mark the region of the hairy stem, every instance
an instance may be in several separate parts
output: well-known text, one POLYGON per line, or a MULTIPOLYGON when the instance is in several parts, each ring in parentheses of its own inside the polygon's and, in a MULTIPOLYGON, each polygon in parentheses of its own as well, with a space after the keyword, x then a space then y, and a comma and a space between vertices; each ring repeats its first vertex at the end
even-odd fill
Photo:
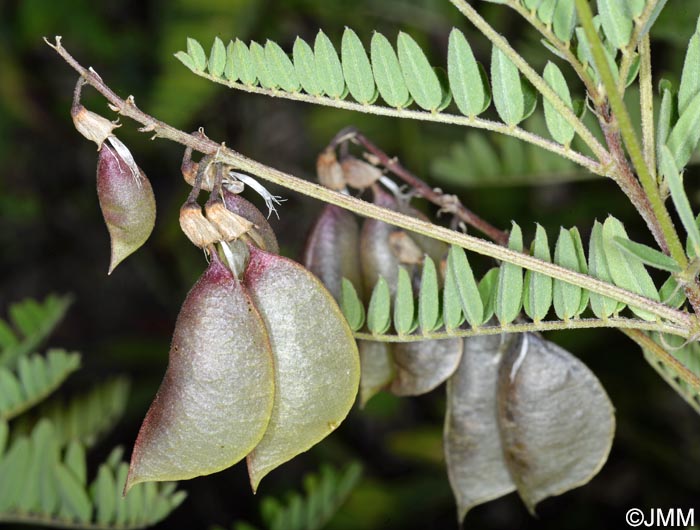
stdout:
MULTIPOLYGON (((618 83, 618 89, 620 94, 624 94, 627 80, 634 57, 634 52, 645 36, 648 40, 648 32, 643 37, 641 34, 660 0, 648 0, 642 13, 635 21, 635 27, 629 42, 626 47, 622 50, 622 58, 620 64, 618 83)), ((644 60, 642 56, 641 60, 644 60)))
POLYGON ((639 80, 640 90, 640 102, 642 137, 645 164, 651 172, 654 179, 657 179, 656 170, 656 160, 654 122, 653 82, 651 63, 650 40, 648 33, 641 39, 639 46, 640 62, 639 80))
POLYGON ((369 152, 377 161, 381 165, 390 171, 416 191, 418 195, 438 206, 444 211, 453 214, 468 225, 473 227, 497 243, 503 245, 507 244, 508 234, 492 225, 464 206, 457 196, 445 194, 431 187, 403 166, 396 157, 390 157, 372 142, 362 134, 355 130, 347 130, 341 137, 356 142, 369 152))
POLYGON ((343 194, 264 165, 201 135, 191 135, 162 122, 138 109, 132 96, 123 100, 112 91, 96 73, 83 67, 58 42, 52 47, 92 86, 110 102, 114 110, 142 124, 141 132, 153 132, 155 137, 168 139, 207 155, 217 155, 217 161, 226 163, 264 179, 289 189, 344 208, 363 216, 372 218, 488 256, 520 266, 609 297, 629 305, 642 308, 689 330, 692 321, 690 316, 686 313, 600 280, 466 234, 461 233, 343 194))
POLYGON ((385 342, 416 342, 428 339, 433 340, 496 334, 578 329, 605 328, 612 327, 616 328, 661 332, 684 336, 685 330, 675 325, 627 318, 617 318, 601 319, 585 318, 565 321, 553 321, 525 322, 494 326, 484 326, 475 328, 459 329, 450 332, 440 331, 423 334, 399 335, 377 335, 367 332, 354 332, 353 335, 358 339, 385 342))

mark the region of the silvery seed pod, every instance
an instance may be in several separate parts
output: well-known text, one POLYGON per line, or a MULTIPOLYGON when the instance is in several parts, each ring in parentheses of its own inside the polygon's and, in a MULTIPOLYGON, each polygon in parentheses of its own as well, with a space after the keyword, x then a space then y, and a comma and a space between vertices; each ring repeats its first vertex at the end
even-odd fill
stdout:
POLYGON ((154 195, 149 181, 141 169, 136 176, 118 152, 107 144, 103 144, 99 153, 97 172, 97 192, 101 210, 110 235, 111 245, 111 256, 108 274, 110 274, 121 261, 140 247, 149 237, 155 224, 156 208, 154 195))

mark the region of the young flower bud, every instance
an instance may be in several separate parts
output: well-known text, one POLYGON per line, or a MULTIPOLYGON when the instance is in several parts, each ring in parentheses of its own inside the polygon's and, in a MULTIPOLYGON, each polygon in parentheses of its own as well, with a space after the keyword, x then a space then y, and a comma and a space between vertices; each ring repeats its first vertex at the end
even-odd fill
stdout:
POLYGON ((348 185, 354 188, 361 189, 365 189, 373 184, 382 177, 382 172, 377 167, 354 157, 347 157, 341 162, 344 178, 348 185))
POLYGON ((317 159, 317 174, 319 182, 324 186, 337 191, 345 189, 346 183, 342 168, 337 159, 334 149, 328 148, 320 153, 317 159))
POLYGON ((224 189, 223 192, 223 199, 227 210, 236 214, 252 223, 252 228, 245 234, 258 248, 274 254, 279 254, 279 246, 273 230, 266 218, 255 206, 244 198, 237 194, 232 193, 224 189))
POLYGON ((253 223, 242 217, 228 210, 222 200, 219 199, 205 205, 206 218, 211 222, 221 235, 223 241, 229 241, 237 239, 252 229, 253 223))
POLYGON ((108 274, 110 274, 121 261, 140 247, 149 237, 155 224, 156 208, 154 195, 149 181, 141 170, 137 167, 139 174, 135 177, 132 170, 119 153, 105 143, 100 150, 97 169, 97 192, 101 210, 111 238, 111 257, 108 274))
POLYGON ((118 125, 100 115, 88 110, 82 105, 78 104, 73 106, 71 110, 71 115, 76 129, 87 139, 93 141, 98 145, 98 149, 102 146, 103 142, 112 134, 112 132, 118 125))
POLYGON ((180 210, 179 222, 182 230, 194 245, 201 248, 205 248, 224 239, 214 225, 208 220, 204 216, 199 205, 195 203, 185 203, 180 210))

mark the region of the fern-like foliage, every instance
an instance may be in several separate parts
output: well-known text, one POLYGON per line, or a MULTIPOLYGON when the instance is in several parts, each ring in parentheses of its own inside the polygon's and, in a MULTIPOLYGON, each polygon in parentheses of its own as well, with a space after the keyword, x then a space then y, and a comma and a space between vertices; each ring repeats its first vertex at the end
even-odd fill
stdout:
POLYGON ((123 377, 117 377, 94 386, 88 392, 73 397, 67 401, 61 396, 46 401, 38 407, 35 414, 29 415, 24 415, 17 419, 13 425, 13 434, 28 433, 41 418, 49 419, 53 423, 56 439, 62 444, 66 444, 72 441, 78 441, 87 447, 93 446, 103 434, 111 430, 123 415, 129 394, 130 381, 123 377))
MULTIPOLYGON (((267 530, 318 530, 324 527, 333 517, 348 498, 359 481, 362 474, 362 469, 360 463, 352 463, 343 470, 339 471, 330 466, 322 466, 319 472, 307 475, 304 479, 304 493, 296 492, 289 493, 284 500, 271 497, 264 498, 260 504, 261 516, 267 530)), ((238 522, 233 525, 233 530, 258 530, 248 522, 238 522)), ((220 528, 211 530, 224 530, 220 528)))
POLYGON ((48 336, 62 319, 71 303, 71 297, 50 295, 42 303, 29 299, 10 305, 9 310, 9 321, 0 320, 0 365, 10 369, 14 367, 18 359, 27 354, 33 353, 48 336))
MULTIPOLYGON (((341 306, 350 325, 358 337, 404 341, 493 333, 532 329, 555 329, 603 325, 656 330, 668 324, 649 311, 639 307, 629 307, 631 315, 625 316, 626 304, 563 281, 507 263, 490 270, 477 281, 464 249, 453 246, 447 256, 444 280, 438 277, 438 266, 426 255, 418 295, 414 294, 412 281, 407 269, 400 269, 394 296, 382 277, 375 286, 366 309, 351 283, 345 279, 343 286, 341 306), (514 323, 523 310, 533 323, 514 323)), ((592 230, 587 257, 578 229, 561 228, 552 252, 545 229, 538 225, 530 250, 533 256, 577 272, 589 275, 643 296, 650 301, 661 302, 677 308, 685 303, 684 295, 671 276, 658 290, 644 265, 671 272, 679 272, 678 265, 666 255, 649 247, 629 240, 622 224, 612 216, 602 224, 596 222, 592 230)), ((523 251, 522 231, 515 222, 511 231, 509 245, 511 249, 523 251)))
MULTIPOLYGON (((99 468, 96 478, 88 485, 85 447, 78 442, 73 442, 63 448, 57 441, 52 423, 43 418, 28 436, 17 437, 9 447, 0 454, 0 521, 29 523, 61 527, 100 528, 139 528, 154 524, 161 520, 184 500, 185 492, 175 492, 174 484, 144 484, 134 487, 125 498, 121 496, 129 465, 121 460, 121 450, 116 450, 99 468)), ((7 423, 1 423, 0 428, 0 447, 4 448, 8 433, 7 423)))
POLYGON ((45 357, 37 354, 19 357, 16 373, 0 366, 0 420, 9 420, 25 411, 42 400, 62 384, 65 379, 80 366, 80 355, 76 353, 68 353, 62 350, 49 350, 45 357))

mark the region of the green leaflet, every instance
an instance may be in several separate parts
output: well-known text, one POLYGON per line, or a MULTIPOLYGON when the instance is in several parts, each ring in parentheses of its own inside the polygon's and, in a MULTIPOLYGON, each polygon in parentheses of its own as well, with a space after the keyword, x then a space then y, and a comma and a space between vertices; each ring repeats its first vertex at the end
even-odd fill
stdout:
POLYGON ((343 71, 339 57, 332 43, 323 31, 319 30, 315 40, 314 47, 316 69, 319 81, 322 88, 326 95, 335 99, 342 99, 345 93, 345 82, 343 76, 343 71))
MULTIPOLYGON (((581 304, 582 288, 556 279, 553 282, 553 300, 555 312, 560 319, 567 320, 577 315, 581 304)), ((555 247, 554 262, 561 266, 578 272, 579 262, 577 251, 571 234, 568 230, 561 228, 555 247)))
MULTIPOLYGON (((502 263, 500 269, 498 280, 498 289, 496 294, 495 313, 501 325, 510 324, 518 315, 522 306, 523 284, 523 272, 521 267, 510 263, 502 263)), ((523 247, 522 232, 519 226, 513 222, 511 232, 509 237, 508 248, 522 253, 523 247)))
POLYGON ((495 45, 492 49, 491 66, 491 78, 494 103, 499 116, 508 125, 514 127, 525 117, 525 105, 523 88, 517 68, 495 45))
POLYGON ((244 42, 237 38, 233 47, 233 57, 232 61, 233 65, 233 69, 242 83, 248 86, 255 86, 257 79, 257 74, 252 56, 247 46, 244 42))
POLYGON ((552 28, 555 35, 563 42, 569 42, 572 38, 577 19, 576 15, 575 2, 574 0, 558 0, 554 9, 552 24, 552 28))
MULTIPOLYGON (((583 242, 580 233, 576 227, 573 227, 569 229, 576 251, 578 258, 578 271, 585 274, 589 274, 583 242)), ((578 316, 585 311, 588 305, 590 292, 586 289, 582 289, 581 297, 581 301, 577 314, 578 316)))
POLYGON ((448 53, 448 69, 449 83, 455 102, 462 114, 472 117, 480 114, 488 107, 490 100, 488 81, 482 67, 475 61, 470 45, 460 30, 453 28, 449 36, 448 53))
POLYGON ((297 37, 294 43, 293 50, 294 67, 302 87, 307 94, 318 96, 322 95, 323 89, 318 75, 314 53, 310 46, 301 38, 297 37))
MULTIPOLYGON (((662 147, 666 145, 668 137, 671 127, 672 117, 674 110, 674 96, 672 91, 667 87, 660 85, 662 95, 657 118, 656 139, 656 150, 657 166, 660 162, 662 157, 661 152, 662 147)), ((660 168, 658 173, 661 173, 660 168)))
POLYGON ((633 20, 625 1, 617 0, 597 0, 598 12, 604 33, 609 42, 615 47, 620 49, 626 46, 630 39, 633 28, 633 20))
POLYGON ((364 307, 352 283, 347 278, 342 278, 340 304, 342 311, 351 329, 354 331, 361 329, 365 320, 365 312, 364 307))
MULTIPOLYGON (((633 258, 621 250, 615 242, 616 237, 628 239, 627 234, 621 222, 610 215, 603 225, 602 233, 604 253, 613 282, 621 287, 656 301, 659 301, 659 294, 650 276, 639 260, 633 258)), ((639 308, 631 307, 632 311, 641 318, 647 320, 656 320, 656 316, 639 308)))
POLYGON ((539 6, 543 0, 522 0, 524 6, 530 10, 531 11, 536 11, 539 6))
POLYGON ((250 53, 258 80, 262 87, 268 89, 276 89, 278 86, 276 82, 266 56, 265 49, 258 43, 254 41, 251 41, 250 46, 250 53))
POLYGON ((657 250, 646 245, 635 242, 627 239, 617 237, 613 240, 624 251, 637 258, 643 263, 653 267, 671 272, 681 272, 681 268, 675 260, 669 256, 664 254, 657 250))
POLYGON ((397 286, 394 305, 394 325, 397 333, 400 335, 411 333, 415 328, 416 321, 415 318, 415 311, 413 291, 411 281, 409 274, 404 267, 399 267, 398 274, 397 286))
MULTIPOLYGON (((595 221, 591 234, 589 245, 589 259, 588 263, 589 273, 593 276, 607 282, 613 282, 606 257, 603 239, 603 225, 595 221)), ((591 292, 590 297, 591 308, 596 316, 604 319, 621 310, 617 301, 607 297, 591 292)))
POLYGON ((373 289, 367 312, 367 324, 369 331, 375 334, 383 334, 388 330, 391 324, 391 315, 390 310, 391 300, 390 292, 388 284, 384 278, 380 276, 373 289))
POLYGON ((551 25, 553 19, 554 13, 555 8, 558 0, 542 0, 537 9, 537 16, 541 21, 547 25, 551 25))
MULTIPOLYGON (((554 140, 563 145, 569 145, 575 134, 573 127, 545 98, 543 103, 544 107, 545 119, 547 127, 554 140)), ((553 62, 548 62, 544 70, 543 76, 545 80, 561 99, 569 108, 573 109, 569 88, 563 75, 557 66, 553 62)))
POLYGON ((194 67, 197 71, 204 71, 207 65, 207 61, 205 52, 203 48, 197 40, 187 37, 187 53, 191 60, 194 67))
POLYGON ((375 98, 376 93, 372 69, 371 65, 361 41, 354 31, 346 27, 342 37, 341 48, 341 53, 343 72, 348 89, 353 98, 358 102, 364 104, 371 104, 375 98))
POLYGON ((4 369, 0 367, 0 419, 8 420, 20 414, 42 400, 62 384, 65 379, 80 366, 80 355, 76 353, 68 353, 62 350, 50 350, 45 357, 38 355, 19 358, 17 377, 4 369))
POLYGON ((423 51, 411 36, 404 32, 400 32, 397 41, 398 58, 406 85, 416 104, 427 111, 437 111, 443 102, 443 91, 439 80, 423 51))
POLYGON ((673 203, 684 226, 689 237, 693 243, 696 256, 700 255, 700 233, 686 193, 682 183, 678 168, 675 164, 673 156, 667 146, 662 146, 661 153, 660 167, 663 175, 668 185, 673 203))
POLYGON ((401 108, 408 106, 411 101, 408 89, 404 80, 399 61, 393 48, 388 40, 385 36, 379 33, 375 32, 372 37, 371 44, 371 55, 372 69, 379 93, 387 104, 392 107, 401 108))
POLYGON ((478 287, 484 308, 483 317, 484 322, 488 322, 493 317, 495 309, 496 290, 498 285, 499 269, 498 267, 494 267, 485 274, 479 283, 478 287))
POLYGON ((275 42, 268 40, 265 45, 265 60, 273 83, 278 86, 283 90, 289 92, 297 92, 301 89, 299 78, 292 62, 282 48, 275 42))
MULTIPOLYGON (((578 44, 577 49, 577 57, 583 64, 589 66, 593 75, 596 80, 599 80, 599 76, 587 38, 582 27, 576 27, 575 29, 576 39, 578 44)), ((603 47, 608 64, 613 74, 614 79, 617 80, 619 73, 617 64, 615 60, 615 53, 610 50, 608 46, 603 46, 603 47)), ((600 26, 599 17, 594 17, 594 22, 597 29, 600 26)))
POLYGON ((679 116, 683 114, 694 97, 700 90, 700 32, 697 28, 688 44, 687 50, 685 58, 678 92, 678 108, 679 116))
POLYGON ((434 262, 427 254, 424 259, 420 288, 418 304, 418 315, 419 327, 422 333, 427 333, 439 327, 440 311, 439 287, 436 268, 434 262))
MULTIPOLYGON (((536 322, 540 321, 545 318, 552 304, 552 278, 542 274, 528 270, 526 271, 525 280, 526 289, 523 302, 524 308, 529 317, 536 322)), ((542 226, 537 223, 535 237, 532 248, 532 255, 537 258, 546 261, 551 262, 551 258, 548 240, 546 232, 542 226)))
POLYGON ((467 321, 471 327, 475 328, 484 323, 484 312, 483 303, 470 265, 463 249, 459 247, 452 245, 449 251, 447 261, 447 275, 453 275, 461 306, 467 321))
POLYGON ((697 92, 669 134, 667 144, 678 168, 684 167, 690 158, 700 139, 700 92, 697 92))
POLYGON ((464 319, 459 291, 457 284, 457 280, 454 274, 446 274, 444 282, 443 295, 443 319, 445 327, 448 333, 459 328, 464 319))
POLYGON ((680 308, 685 303, 686 299, 684 291, 678 284, 673 276, 670 276, 664 283, 659 290, 659 293, 661 302, 676 309, 680 308))
POLYGON ((210 74, 219 77, 223 77, 227 59, 227 54, 225 46, 219 37, 215 37, 211 50, 207 65, 207 68, 210 74))
POLYGON ((238 75, 235 69, 234 61, 235 45, 233 41, 229 41, 229 43, 226 48, 226 59, 224 69, 224 75, 227 80, 231 82, 236 82, 238 79, 238 75))

